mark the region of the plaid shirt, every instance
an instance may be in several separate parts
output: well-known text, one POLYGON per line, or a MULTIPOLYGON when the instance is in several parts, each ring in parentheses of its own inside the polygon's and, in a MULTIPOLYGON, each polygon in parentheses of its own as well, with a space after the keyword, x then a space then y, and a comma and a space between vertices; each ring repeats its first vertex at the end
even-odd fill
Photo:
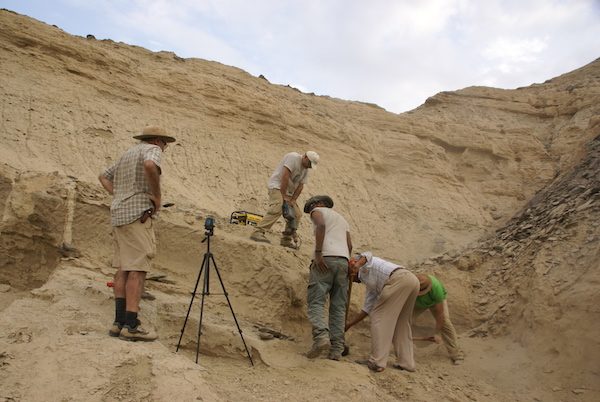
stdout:
POLYGON ((150 189, 144 170, 144 161, 149 160, 153 161, 160 170, 161 156, 161 150, 158 146, 144 142, 141 142, 126 151, 114 165, 105 170, 104 175, 107 179, 113 183, 113 199, 111 207, 111 222, 112 226, 122 226, 131 223, 140 218, 143 212, 147 209, 154 207, 148 196, 150 189))
POLYGON ((372 311, 381 292, 391 273, 398 268, 403 268, 402 266, 392 263, 377 257, 373 257, 371 252, 365 252, 360 254, 366 258, 367 262, 359 269, 358 276, 361 282, 365 284, 367 291, 362 310, 368 314, 372 311))

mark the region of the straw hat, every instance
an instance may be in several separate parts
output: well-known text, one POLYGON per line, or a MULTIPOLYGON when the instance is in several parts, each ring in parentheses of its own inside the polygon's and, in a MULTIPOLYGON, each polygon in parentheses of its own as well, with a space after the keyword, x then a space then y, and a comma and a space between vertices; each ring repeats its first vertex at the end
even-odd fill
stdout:
POLYGON ((144 141, 146 140, 150 140, 154 138, 159 138, 163 140, 167 143, 171 143, 177 141, 174 137, 167 135, 167 131, 162 128, 157 126, 148 126, 143 129, 142 134, 134 136, 132 138, 144 141))

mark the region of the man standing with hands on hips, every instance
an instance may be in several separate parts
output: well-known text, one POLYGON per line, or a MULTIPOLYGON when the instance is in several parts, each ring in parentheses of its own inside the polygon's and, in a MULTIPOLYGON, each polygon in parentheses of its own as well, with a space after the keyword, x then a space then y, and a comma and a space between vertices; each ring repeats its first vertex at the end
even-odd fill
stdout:
POLYGON ((307 151, 304 155, 294 152, 286 154, 271 176, 268 183, 269 199, 269 207, 263 219, 256 225, 256 229, 250 238, 259 242, 270 242, 265 235, 265 231, 270 229, 283 213, 286 220, 286 224, 280 244, 283 246, 297 249, 300 245, 300 240, 296 230, 301 216, 301 212, 297 204, 297 200, 308 178, 308 169, 315 169, 320 157, 315 151, 307 151))
POLYGON ((113 227, 113 243, 114 253, 112 265, 117 269, 114 280, 115 312, 115 320, 109 332, 110 336, 133 341, 152 341, 158 338, 156 334, 143 328, 138 318, 140 300, 143 292, 146 274, 150 269, 152 260, 156 252, 156 246, 152 216, 159 211, 161 204, 160 176, 161 172, 161 154, 167 147, 168 143, 175 142, 175 138, 168 135, 164 129, 152 125, 143 129, 142 134, 132 137, 141 141, 126 151, 116 163, 100 174, 99 179, 102 185, 113 197, 111 208, 111 223, 113 227))

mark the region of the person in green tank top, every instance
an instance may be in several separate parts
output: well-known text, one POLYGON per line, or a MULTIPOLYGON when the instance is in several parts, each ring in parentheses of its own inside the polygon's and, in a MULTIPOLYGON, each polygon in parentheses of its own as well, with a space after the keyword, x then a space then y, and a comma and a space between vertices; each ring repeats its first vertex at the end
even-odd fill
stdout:
POLYGON ((434 335, 422 339, 425 340, 431 340, 437 343, 444 343, 454 364, 459 365, 464 359, 464 354, 458 345, 456 332, 450 318, 447 301, 447 292, 441 281, 432 275, 418 274, 420 289, 415 304, 413 316, 413 321, 427 309, 431 312, 436 322, 434 335))

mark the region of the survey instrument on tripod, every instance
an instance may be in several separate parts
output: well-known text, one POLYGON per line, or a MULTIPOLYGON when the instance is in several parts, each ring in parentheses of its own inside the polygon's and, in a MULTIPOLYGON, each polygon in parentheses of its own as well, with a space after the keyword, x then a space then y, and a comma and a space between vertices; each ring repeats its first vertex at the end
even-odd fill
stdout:
POLYGON ((203 279, 203 283, 201 296, 200 311, 196 349, 196 357, 195 362, 198 363, 203 318, 204 314, 205 296, 210 295, 210 276, 211 264, 216 273, 222 289, 240 336, 248 357, 252 366, 254 366, 253 360, 247 346, 237 319, 230 301, 217 265, 213 255, 210 250, 210 240, 214 233, 215 222, 213 217, 208 216, 205 220, 205 237, 202 241, 207 243, 207 250, 203 257, 203 261, 197 277, 195 285, 181 332, 177 346, 176 353, 179 350, 186 326, 202 275, 204 274, 203 279))

